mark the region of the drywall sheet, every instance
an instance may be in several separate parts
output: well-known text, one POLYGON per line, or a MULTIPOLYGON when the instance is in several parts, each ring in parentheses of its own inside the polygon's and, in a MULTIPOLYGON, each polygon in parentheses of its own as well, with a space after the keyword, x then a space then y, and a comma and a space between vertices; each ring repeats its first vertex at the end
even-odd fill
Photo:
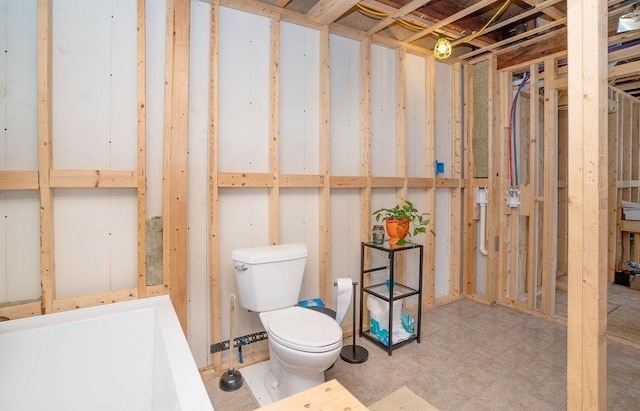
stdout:
POLYGON ((137 85, 136 46, 137 18, 136 3, 129 0, 90 1, 76 0, 55 0, 53 4, 52 67, 52 110, 53 138, 52 144, 54 168, 89 169, 120 169, 135 170, 137 166, 137 85))
MULTIPOLYGON (((435 217, 432 221, 431 229, 436 232, 435 243, 435 262, 434 266, 435 272, 435 297, 440 297, 448 295, 450 291, 450 278, 451 280, 450 265, 451 229, 451 196, 450 189, 446 188, 440 188, 436 190, 436 198, 435 217)), ((453 273, 455 276, 459 273, 453 273)))
POLYGON ((451 78, 451 66, 447 64, 436 62, 436 84, 435 89, 436 99, 435 122, 436 133, 435 138, 435 157, 436 161, 445 163, 444 173, 438 175, 441 177, 451 177, 452 150, 451 143, 451 111, 452 101, 451 78))
POLYGON ((0 193, 0 303, 13 302, 40 298, 41 293, 40 284, 40 234, 39 219, 40 205, 37 191, 5 191, 0 193))
POLYGON ((61 299, 123 289, 135 288, 137 284, 137 204, 136 191, 132 189, 56 189, 53 196, 55 257, 56 267, 56 297, 61 299))
POLYGON ((318 254, 319 246, 319 189, 287 189, 280 192, 280 243, 302 242, 307 246, 308 254, 300 295, 300 299, 305 299, 319 297, 319 258, 318 254))
MULTIPOLYGON (((332 283, 342 277, 351 277, 353 281, 360 282, 360 236, 360 218, 361 214, 360 203, 360 189, 332 189, 330 199, 330 212, 331 216, 330 229, 330 256, 330 271, 332 283)), ((344 326, 352 323, 351 306, 343 321, 344 326)), ((334 300, 336 295, 334 290, 334 300)))
MULTIPOLYGON (((220 314, 223 336, 229 329, 229 315, 228 300, 229 294, 233 293, 237 295, 235 283, 235 273, 232 255, 234 249, 263 246, 269 245, 268 229, 269 225, 269 195, 267 189, 237 189, 219 189, 218 214, 225 217, 219 220, 219 230, 218 234, 219 242, 219 286, 222 310, 220 314)), ((244 335, 264 330, 256 313, 250 313, 241 307, 238 302, 235 312, 235 331, 237 335, 244 335)))
POLYGON ((219 115, 218 130, 219 136, 218 149, 221 154, 218 159, 218 169, 222 172, 242 171, 249 172, 269 172, 269 137, 271 109, 270 74, 270 22, 268 18, 220 6, 219 29, 219 92, 218 111, 219 115))
POLYGON ((146 219, 162 215, 162 187, 163 153, 164 98, 165 68, 166 8, 166 0, 146 0, 146 57, 145 62, 146 84, 146 219))
POLYGON ((38 161, 37 106, 37 8, 35 0, 0 0, 0 170, 36 170, 38 161))
POLYGON ((397 116, 396 112, 397 108, 396 75, 397 58, 396 50, 372 44, 371 51, 371 170, 373 176, 396 176, 396 141, 397 129, 396 121, 397 116))
POLYGON ((188 139, 188 247, 187 251, 188 255, 188 326, 187 334, 191 350, 198 367, 209 366, 210 326, 210 315, 209 246, 209 158, 208 154, 209 132, 209 100, 210 18, 211 6, 207 3, 196 0, 191 0, 191 9, 189 82, 190 86, 189 98, 188 139))
MULTIPOLYGON (((37 5, 36 0, 0 0, 0 170, 36 170, 38 166, 37 104, 37 5)), ((36 299, 40 297, 40 269, 39 252, 40 240, 39 217, 39 199, 37 191, 0 191, 0 303, 36 299)))
POLYGON ((426 61, 424 57, 410 54, 406 54, 406 61, 406 153, 407 175, 411 177, 425 177, 427 169, 425 163, 426 143, 426 61))
POLYGON ((280 172, 292 174, 319 174, 319 71, 320 67, 319 58, 319 34, 317 30, 285 22, 281 22, 280 27, 280 47, 279 134, 280 172))
POLYGON ((360 115, 360 43, 354 40, 330 34, 330 175, 360 175, 361 171, 360 115))

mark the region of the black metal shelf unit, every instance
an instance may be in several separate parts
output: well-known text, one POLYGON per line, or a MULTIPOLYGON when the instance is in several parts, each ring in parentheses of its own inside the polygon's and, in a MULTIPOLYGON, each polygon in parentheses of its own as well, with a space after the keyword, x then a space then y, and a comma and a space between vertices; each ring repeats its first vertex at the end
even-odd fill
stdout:
POLYGON ((387 351, 390 357, 393 350, 414 341, 420 343, 421 326, 422 287, 423 281, 423 245, 417 244, 409 244, 391 248, 386 241, 383 245, 366 242, 361 242, 360 298, 359 311, 360 317, 359 321, 360 337, 364 337, 370 340, 387 351), (363 315, 365 294, 374 296, 387 302, 388 306, 389 324, 388 322, 389 342, 388 346, 384 344, 369 330, 363 330, 363 315), (406 340, 393 344, 393 302, 415 295, 418 296, 417 320, 414 334, 406 340), (395 282, 395 257, 397 253, 405 252, 412 250, 419 250, 418 290, 395 282), (388 256, 388 265, 369 268, 365 268, 365 248, 370 248, 386 252, 388 256), (365 287, 365 275, 378 271, 386 270, 389 269, 389 281, 375 284, 365 287))

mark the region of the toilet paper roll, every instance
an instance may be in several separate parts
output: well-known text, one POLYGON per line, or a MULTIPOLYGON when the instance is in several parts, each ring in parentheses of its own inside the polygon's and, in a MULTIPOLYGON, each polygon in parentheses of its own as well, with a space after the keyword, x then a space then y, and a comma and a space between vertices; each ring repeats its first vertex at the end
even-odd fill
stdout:
POLYGON ((341 323, 348 308, 352 299, 352 294, 353 283, 351 278, 338 278, 337 281, 338 295, 337 293, 336 322, 341 323))

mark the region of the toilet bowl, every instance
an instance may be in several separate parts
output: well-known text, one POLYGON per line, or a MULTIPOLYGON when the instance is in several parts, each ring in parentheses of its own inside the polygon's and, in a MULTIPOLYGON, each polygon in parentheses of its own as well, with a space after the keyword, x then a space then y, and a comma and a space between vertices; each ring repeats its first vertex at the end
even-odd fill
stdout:
POLYGON ((257 401, 262 406, 307 389, 324 382, 324 373, 339 357, 342 346, 342 329, 336 320, 320 312, 297 306, 307 255, 306 245, 300 243, 241 249, 232 252, 235 268, 235 277, 239 300, 242 307, 256 313, 267 333, 270 357, 266 364, 262 363, 240 369, 257 401), (263 394, 265 390, 268 394, 268 401, 263 394))
POLYGON ((272 402, 320 384, 324 382, 324 371, 330 367, 338 358, 342 347, 342 330, 336 321, 324 314, 306 308, 296 307, 290 307, 284 309, 270 312, 260 313, 259 317, 267 333, 268 337, 270 360, 269 370, 265 377, 265 384, 272 402))

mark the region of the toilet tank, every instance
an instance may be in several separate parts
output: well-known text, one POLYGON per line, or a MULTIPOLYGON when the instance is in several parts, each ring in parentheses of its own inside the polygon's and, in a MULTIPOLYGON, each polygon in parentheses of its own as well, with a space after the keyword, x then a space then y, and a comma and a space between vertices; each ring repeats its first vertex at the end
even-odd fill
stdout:
POLYGON ((264 312, 292 306, 297 304, 301 287, 306 260, 308 254, 306 246, 302 243, 293 243, 271 246, 239 249, 232 251, 232 258, 234 262, 237 291, 240 305, 246 309, 257 312, 264 312))

